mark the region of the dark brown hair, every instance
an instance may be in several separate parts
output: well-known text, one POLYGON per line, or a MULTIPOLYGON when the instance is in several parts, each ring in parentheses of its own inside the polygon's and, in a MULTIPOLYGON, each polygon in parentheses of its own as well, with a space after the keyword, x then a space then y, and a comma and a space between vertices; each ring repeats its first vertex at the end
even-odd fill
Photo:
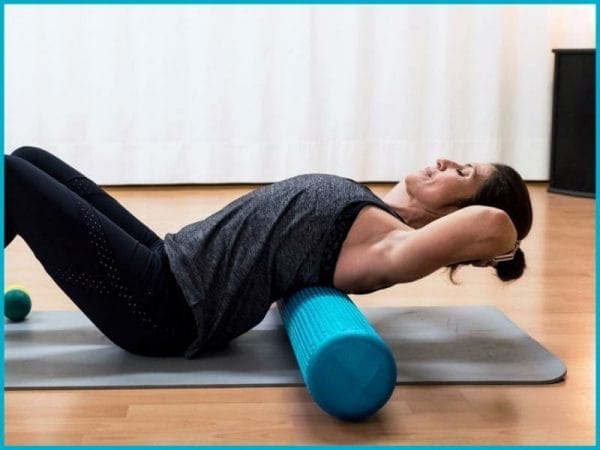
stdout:
MULTIPOLYGON (((509 216, 517 231, 517 239, 520 241, 528 235, 532 224, 532 207, 527 187, 520 175, 510 166, 496 163, 492 165, 495 169, 474 197, 461 203, 460 207, 475 205, 489 206, 504 210, 509 216)), ((497 275, 502 281, 514 280, 522 276, 526 265, 523 251, 519 248, 512 260, 497 263, 495 267, 497 275)), ((453 275, 461 263, 450 266, 450 279, 454 282, 453 275)))

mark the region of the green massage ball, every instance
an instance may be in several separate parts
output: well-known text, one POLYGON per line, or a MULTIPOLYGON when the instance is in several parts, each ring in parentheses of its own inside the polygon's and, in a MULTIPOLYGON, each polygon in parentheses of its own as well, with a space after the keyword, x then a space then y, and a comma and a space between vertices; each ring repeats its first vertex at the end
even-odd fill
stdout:
POLYGON ((4 299, 5 303, 4 307, 5 315, 10 321, 23 321, 27 316, 31 310, 32 305, 30 297, 24 288, 20 286, 11 286, 5 293, 5 297, 4 299))

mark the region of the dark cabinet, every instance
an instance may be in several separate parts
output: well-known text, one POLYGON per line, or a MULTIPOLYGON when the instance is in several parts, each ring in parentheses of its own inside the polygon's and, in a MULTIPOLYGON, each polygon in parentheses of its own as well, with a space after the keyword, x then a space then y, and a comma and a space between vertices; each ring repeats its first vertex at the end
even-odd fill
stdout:
POLYGON ((555 57, 550 170, 549 191, 578 196, 595 197, 595 50, 564 50, 554 49, 555 57))

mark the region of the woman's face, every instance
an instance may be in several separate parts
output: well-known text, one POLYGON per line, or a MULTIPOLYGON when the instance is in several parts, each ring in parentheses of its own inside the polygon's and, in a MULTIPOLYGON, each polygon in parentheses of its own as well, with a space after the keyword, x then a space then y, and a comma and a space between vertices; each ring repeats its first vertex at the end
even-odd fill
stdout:
POLYGON ((461 164, 445 159, 438 159, 435 166, 428 167, 405 177, 405 189, 409 196, 415 201, 419 203, 424 210, 433 215, 442 216, 456 210, 459 203, 474 196, 487 178, 492 174, 495 169, 491 164, 476 163, 468 164, 461 164))

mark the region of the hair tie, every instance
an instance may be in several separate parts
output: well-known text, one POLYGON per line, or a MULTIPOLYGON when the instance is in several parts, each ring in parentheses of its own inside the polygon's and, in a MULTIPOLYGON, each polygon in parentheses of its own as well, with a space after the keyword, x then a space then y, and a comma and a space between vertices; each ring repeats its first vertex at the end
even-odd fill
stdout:
POLYGON ((520 240, 517 240, 512 250, 511 251, 501 255, 494 257, 491 261, 494 266, 498 263, 500 262, 504 262, 513 260, 515 255, 517 251, 520 247, 520 240))

